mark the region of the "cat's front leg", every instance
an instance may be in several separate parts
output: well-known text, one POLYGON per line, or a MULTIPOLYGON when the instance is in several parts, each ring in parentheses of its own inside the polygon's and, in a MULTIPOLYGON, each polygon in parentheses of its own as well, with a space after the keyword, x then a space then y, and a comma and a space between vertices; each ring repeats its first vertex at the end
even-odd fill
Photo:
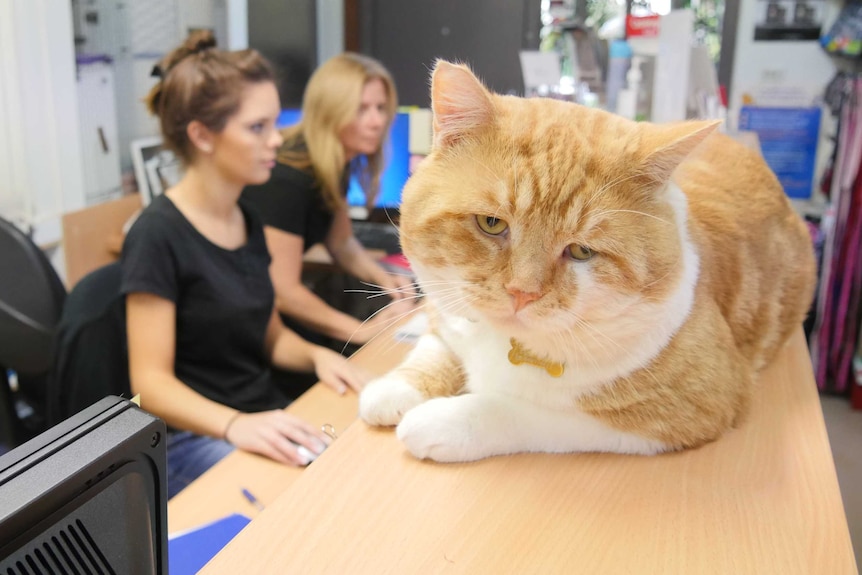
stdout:
POLYGON ((490 456, 523 452, 590 452, 595 451, 646 454, 652 454, 667 450, 666 446, 660 441, 617 430, 580 411, 551 409, 517 398, 494 394, 475 394, 432 399, 408 411, 397 428, 397 436, 414 456, 444 462, 472 461, 490 456))
POLYGON ((400 365, 385 375, 368 383, 361 393, 359 399, 359 415, 367 424, 385 426, 397 425, 408 411, 429 398, 457 394, 464 385, 465 378, 460 361, 437 335, 432 333, 421 336, 414 348, 400 365))

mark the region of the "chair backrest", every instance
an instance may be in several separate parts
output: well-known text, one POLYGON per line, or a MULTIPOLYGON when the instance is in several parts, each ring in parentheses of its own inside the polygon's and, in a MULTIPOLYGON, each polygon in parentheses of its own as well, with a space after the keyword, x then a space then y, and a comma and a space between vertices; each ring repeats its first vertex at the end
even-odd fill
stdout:
POLYGON ((129 398, 131 394, 126 340, 125 299, 120 292, 121 268, 118 262, 101 267, 83 277, 69 293, 57 331, 55 361, 49 380, 47 398, 47 417, 49 425, 54 425, 91 405, 109 394, 129 398))
POLYGON ((0 365, 26 375, 37 375, 48 372, 52 364, 52 339, 63 308, 66 292, 61 280, 40 248, 24 233, 8 221, 0 218, 0 365))
POLYGON ((28 236, 8 221, 0 218, 0 420, 0 443, 10 447, 15 445, 41 430, 43 425, 46 377, 53 364, 53 340, 65 301, 66 290, 47 258, 28 236), (13 396, 9 387, 6 369, 11 369, 18 373, 19 395, 13 396), (19 413, 15 406, 16 397, 26 400, 32 410, 25 420, 19 419, 19 413))

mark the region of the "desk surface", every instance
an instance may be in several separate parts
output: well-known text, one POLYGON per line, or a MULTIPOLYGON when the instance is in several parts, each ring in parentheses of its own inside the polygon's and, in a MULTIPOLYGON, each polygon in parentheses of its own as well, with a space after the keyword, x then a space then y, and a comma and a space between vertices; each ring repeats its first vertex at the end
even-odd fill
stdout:
MULTIPOLYGON (((760 380, 747 423, 716 442, 694 451, 649 457, 596 454, 559 455, 529 454, 493 458, 468 464, 441 464, 419 461, 409 456, 390 430, 375 430, 357 421, 311 467, 289 478, 294 483, 209 563, 202 573, 656 573, 849 574, 857 571, 825 427, 804 338, 800 330, 760 380)), ((238 457, 210 473, 207 486, 196 491, 201 506, 219 504, 227 478, 237 475, 243 462, 238 457)), ((395 353, 376 356, 389 363, 395 353)))

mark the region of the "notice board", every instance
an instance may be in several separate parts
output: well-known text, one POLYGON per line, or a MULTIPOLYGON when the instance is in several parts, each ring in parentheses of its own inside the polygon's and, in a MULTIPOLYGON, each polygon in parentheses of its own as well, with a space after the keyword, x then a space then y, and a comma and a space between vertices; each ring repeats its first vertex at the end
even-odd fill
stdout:
POLYGON ((751 106, 744 106, 740 112, 738 127, 740 131, 752 131, 758 134, 762 153, 767 163, 778 178, 788 196, 795 199, 809 199, 812 193, 821 116, 820 107, 800 108, 775 108, 751 106))

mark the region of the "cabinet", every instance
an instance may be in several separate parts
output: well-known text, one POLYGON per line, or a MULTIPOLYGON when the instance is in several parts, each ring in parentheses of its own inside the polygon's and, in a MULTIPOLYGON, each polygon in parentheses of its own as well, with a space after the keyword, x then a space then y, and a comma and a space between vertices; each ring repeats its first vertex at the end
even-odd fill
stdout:
POLYGON ((121 174, 113 70, 109 58, 78 56, 77 61, 77 89, 83 169, 85 202, 89 205, 118 197, 121 192, 121 174))

